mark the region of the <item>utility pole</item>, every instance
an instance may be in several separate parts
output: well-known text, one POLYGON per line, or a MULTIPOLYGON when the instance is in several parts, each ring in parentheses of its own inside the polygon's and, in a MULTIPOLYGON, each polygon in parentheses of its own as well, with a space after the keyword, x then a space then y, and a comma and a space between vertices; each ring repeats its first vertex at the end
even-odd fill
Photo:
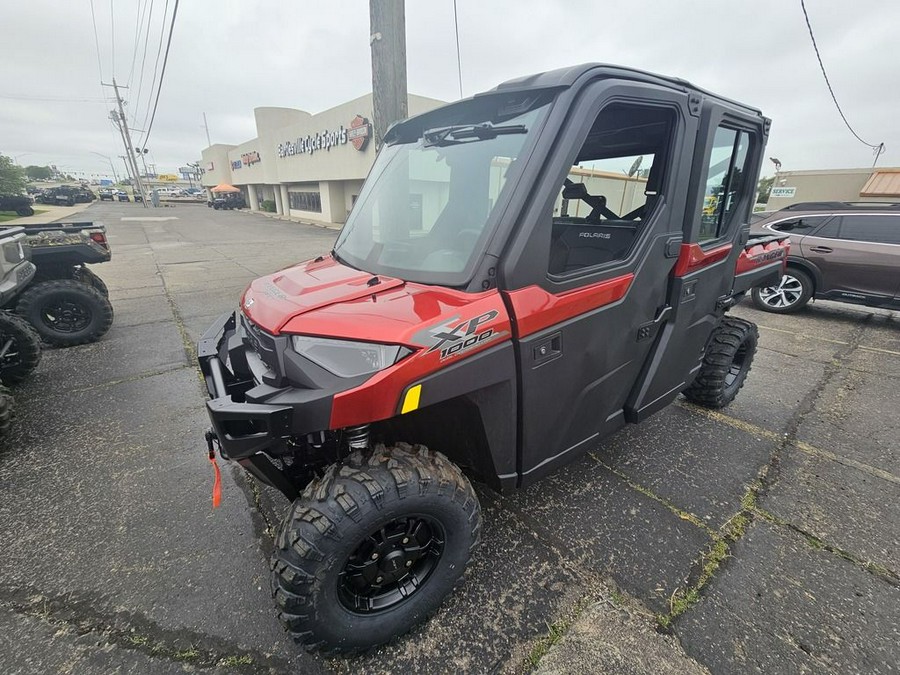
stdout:
POLYGON ((376 148, 380 147, 385 133, 391 124, 408 116, 408 107, 405 26, 405 0, 370 0, 370 43, 371 47, 374 114, 374 133, 376 148))
POLYGON ((126 169, 126 173, 133 186, 134 182, 132 175, 132 169, 127 157, 123 155, 118 156, 122 159, 126 169))
POLYGON ((204 126, 206 132, 206 136, 208 145, 208 147, 212 145, 211 143, 208 126, 206 114, 207 113, 203 112, 203 116, 204 126))
POLYGON ((147 201, 135 155, 135 151, 131 139, 123 104, 115 78, 113 78, 112 86, 114 89, 118 106, 118 125, 122 133, 127 155, 133 168, 133 172, 135 184, 141 196, 142 205, 147 209, 147 201))

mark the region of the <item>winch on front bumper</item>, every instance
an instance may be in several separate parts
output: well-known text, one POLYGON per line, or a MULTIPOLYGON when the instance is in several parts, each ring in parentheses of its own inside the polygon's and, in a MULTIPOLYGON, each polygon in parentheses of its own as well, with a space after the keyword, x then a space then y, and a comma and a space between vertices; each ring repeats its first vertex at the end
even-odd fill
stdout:
POLYGON ((329 430, 334 394, 359 385, 369 377, 341 378, 316 365, 295 352, 290 346, 290 336, 270 334, 256 326, 239 311, 221 315, 202 336, 198 345, 198 358, 210 397, 207 407, 214 433, 218 440, 223 458, 241 461, 263 452, 277 456, 292 439, 329 430))

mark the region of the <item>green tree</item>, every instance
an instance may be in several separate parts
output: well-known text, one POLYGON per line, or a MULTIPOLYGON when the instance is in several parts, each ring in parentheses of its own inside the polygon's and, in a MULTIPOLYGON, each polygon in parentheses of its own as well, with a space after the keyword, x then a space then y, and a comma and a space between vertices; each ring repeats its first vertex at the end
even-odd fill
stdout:
POLYGON ((26 184, 25 173, 23 169, 15 164, 12 159, 4 155, 0 155, 0 193, 7 194, 19 194, 25 191, 26 184))
POLYGON ((761 177, 758 183, 758 190, 757 203, 766 204, 769 198, 769 194, 773 185, 775 177, 761 177))
POLYGON ((32 165, 25 168, 25 172, 29 180, 49 180, 53 174, 52 170, 47 166, 40 166, 32 165))

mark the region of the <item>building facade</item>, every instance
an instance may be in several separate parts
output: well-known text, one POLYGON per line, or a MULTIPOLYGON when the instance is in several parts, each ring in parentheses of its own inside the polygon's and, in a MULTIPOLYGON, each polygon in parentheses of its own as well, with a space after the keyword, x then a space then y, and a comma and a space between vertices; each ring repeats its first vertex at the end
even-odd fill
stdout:
POLYGON ((795 203, 819 201, 874 202, 900 202, 900 167, 879 169, 849 169, 794 171, 782 171, 777 173, 766 206, 766 210, 778 210, 795 203))
MULTIPOLYGON (((368 94, 315 115, 297 109, 262 107, 254 109, 257 137, 238 145, 215 144, 202 151, 203 186, 209 188, 224 183, 240 188, 250 209, 270 211, 280 215, 322 223, 344 223, 376 156, 372 125, 373 107, 372 95, 368 94)), ((443 105, 443 101, 411 95, 408 100, 409 115, 416 115, 443 105)))

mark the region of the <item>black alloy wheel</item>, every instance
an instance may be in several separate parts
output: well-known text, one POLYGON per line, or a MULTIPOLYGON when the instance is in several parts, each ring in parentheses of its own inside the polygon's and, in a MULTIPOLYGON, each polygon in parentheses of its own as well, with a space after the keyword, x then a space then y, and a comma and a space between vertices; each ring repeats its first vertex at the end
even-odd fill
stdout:
POLYGON ((271 589, 281 622, 297 642, 310 651, 351 654, 366 652, 405 633, 428 618, 461 579, 480 538, 481 508, 470 483, 447 457, 422 446, 399 443, 392 447, 377 446, 369 452, 357 452, 327 468, 321 478, 313 480, 293 503, 278 532, 271 560, 271 589))
POLYGON ((30 323, 39 334, 44 342, 59 346, 69 346, 96 341, 108 331, 113 321, 113 309, 107 297, 86 283, 73 279, 44 281, 28 287, 16 305, 16 313, 30 323))
POLYGON ((338 596, 344 607, 351 611, 366 614, 385 611, 399 604, 423 587, 443 554, 444 544, 443 529, 438 521, 423 515, 411 515, 395 519, 373 532, 361 542, 345 564, 339 580, 338 596))

